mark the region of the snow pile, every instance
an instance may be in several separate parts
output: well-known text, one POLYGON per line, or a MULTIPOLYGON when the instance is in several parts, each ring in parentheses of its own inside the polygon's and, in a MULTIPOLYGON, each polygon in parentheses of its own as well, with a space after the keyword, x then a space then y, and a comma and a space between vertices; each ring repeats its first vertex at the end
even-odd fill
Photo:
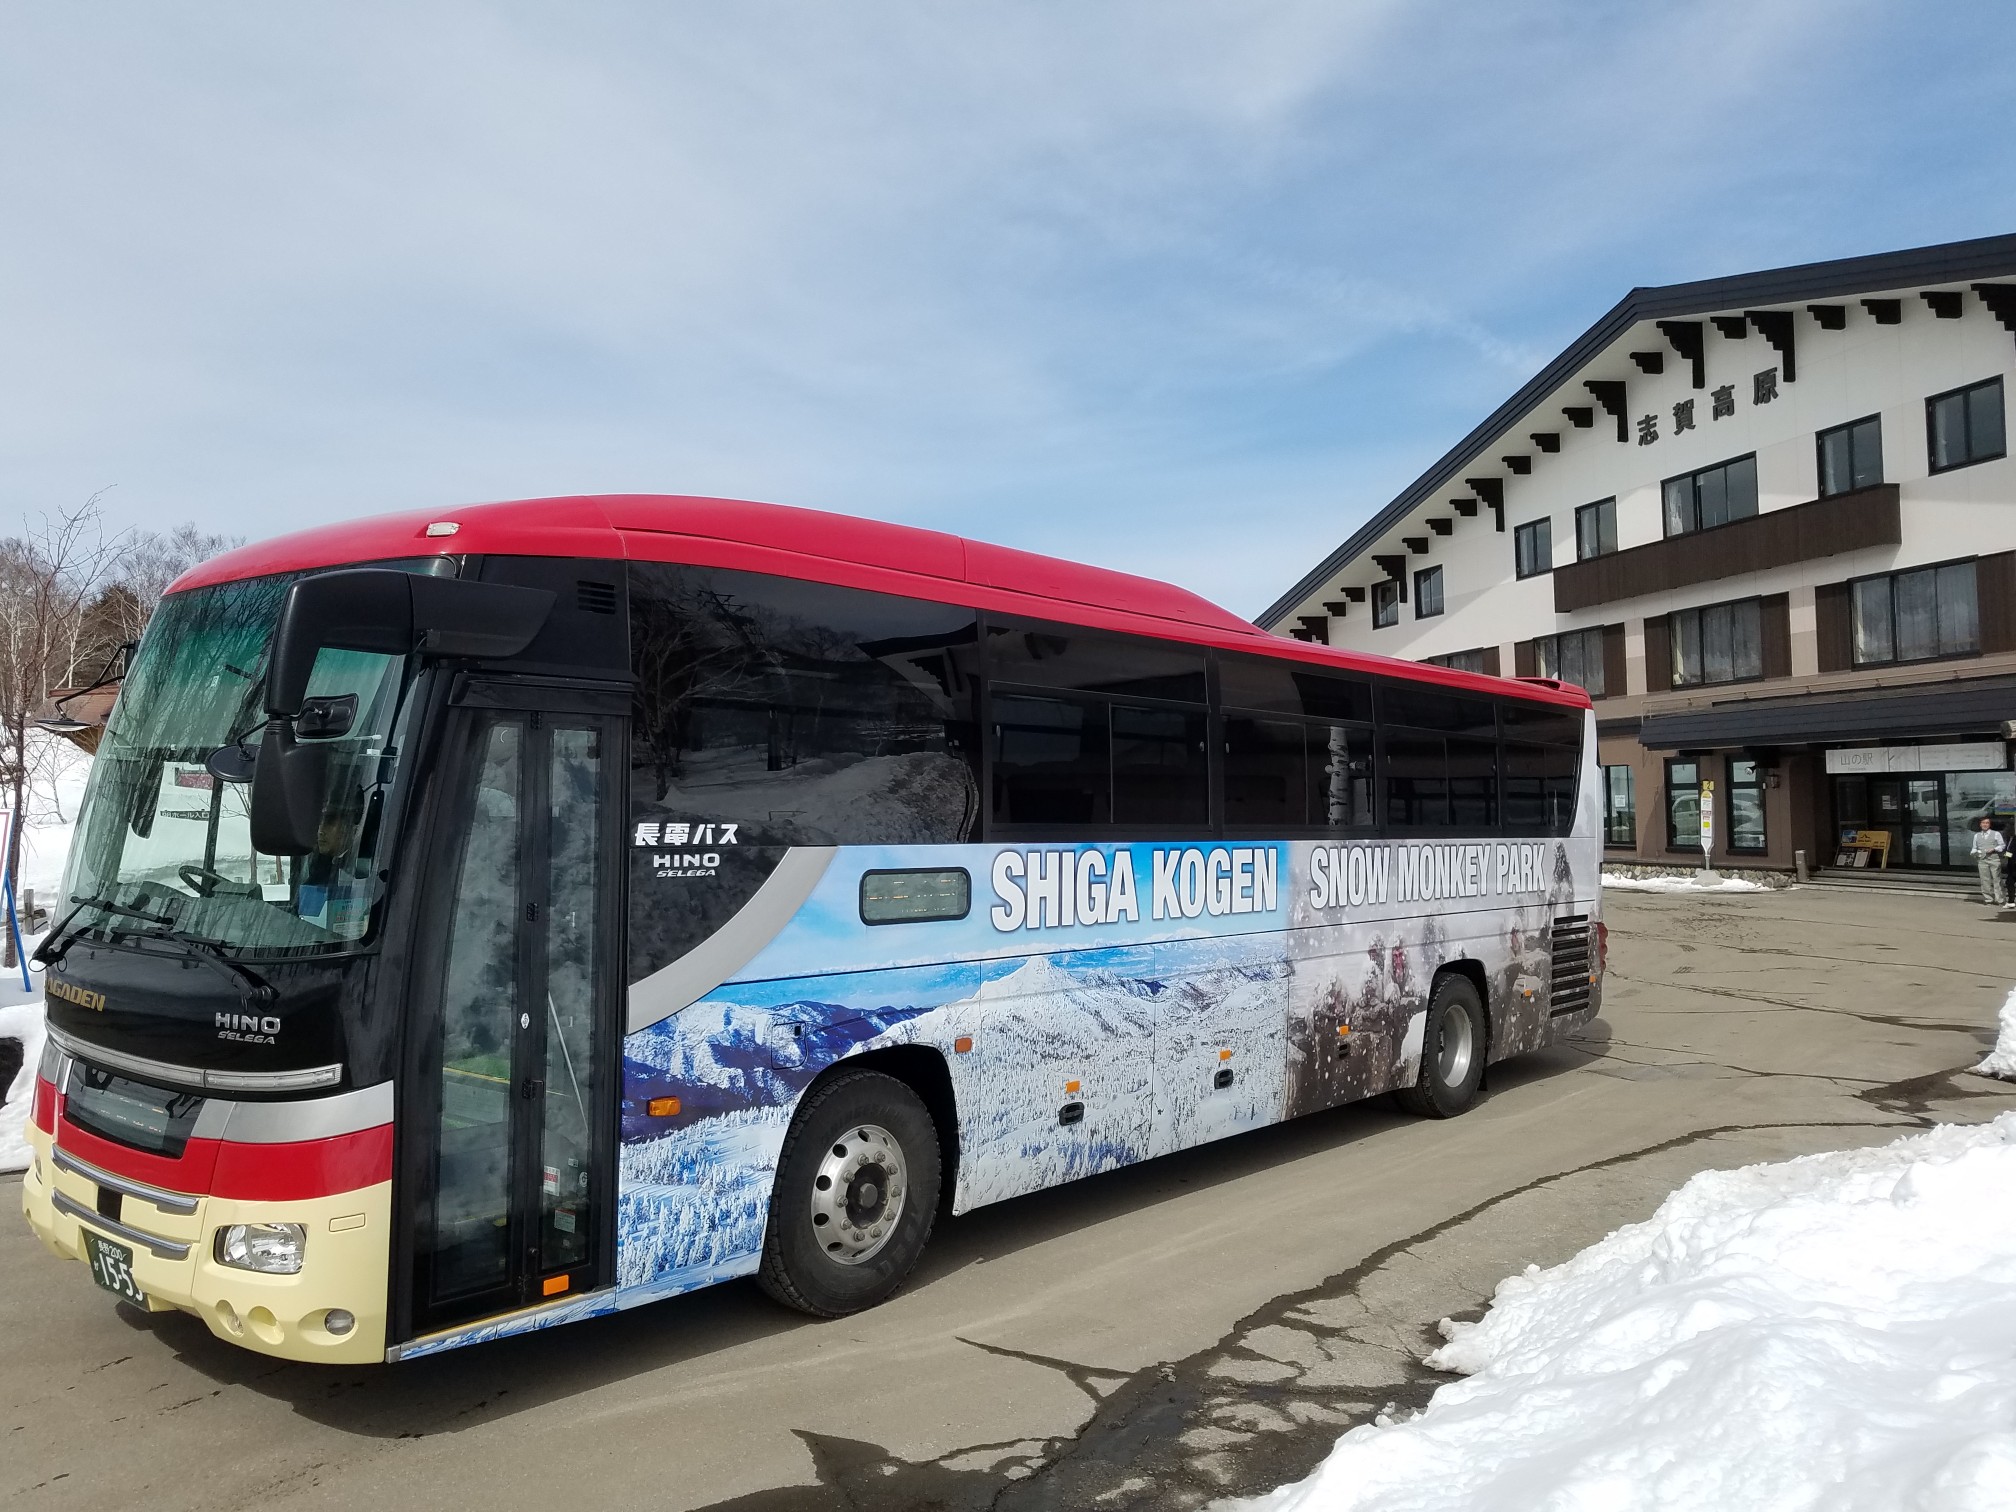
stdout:
MULTIPOLYGON (((49 746, 37 764, 50 774, 54 792, 40 794, 31 805, 30 821, 23 833, 19 881, 23 891, 34 890, 39 906, 54 910, 92 759, 68 741, 48 736, 49 746)), ((0 1038, 21 1040, 23 1060, 10 1086, 0 1087, 0 1173, 25 1170, 29 1157, 24 1135, 33 1080, 44 1042, 43 1011, 38 980, 32 990, 23 991, 19 970, 0 971, 0 1038)), ((24 945, 31 952, 39 938, 24 932, 24 945)), ((0 929, 5 927, 4 912, 0 912, 0 929)))
POLYGON ((1963 1512, 2016 1506, 2016 1203, 2016 1113, 1982 1126, 1945 1126, 1889 1145, 1694 1176, 1648 1221, 1621 1229, 1559 1267, 1506 1279, 1479 1324, 1443 1323, 1447 1343, 1427 1363, 1470 1377, 1442 1387, 1418 1417, 1352 1429, 1308 1480, 1244 1504, 1249 1512, 1417 1512, 1659 1508, 1666 1512, 1747 1508, 1963 1512))
MULTIPOLYGON (((0 1037, 22 1041, 22 1062, 10 1085, 3 1089, 5 1102, 0 1104, 0 1173, 25 1170, 30 1162, 25 1132, 33 1084, 44 1043, 44 1011, 39 997, 25 1001, 12 1001, 0 1007, 0 1037)), ((26 997, 20 987, 18 973, 9 973, 10 990, 4 996, 18 1000, 26 997)))
POLYGON ((1736 877, 1721 877, 1713 883, 1704 883, 1695 876, 1663 876, 1633 877, 1605 871, 1602 875, 1602 886, 1607 889, 1663 893, 1732 892, 1746 893, 1771 890, 1766 884, 1736 877))
POLYGON ((1997 1042, 1990 1054, 1972 1070, 1978 1074, 2016 1080, 2016 989, 2012 989, 2000 1009, 1997 1042))

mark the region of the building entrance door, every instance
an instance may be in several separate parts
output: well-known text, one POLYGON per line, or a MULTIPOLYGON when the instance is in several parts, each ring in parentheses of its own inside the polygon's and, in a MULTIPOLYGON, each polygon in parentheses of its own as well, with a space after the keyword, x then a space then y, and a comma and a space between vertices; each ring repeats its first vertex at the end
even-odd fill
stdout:
POLYGON ((1869 777, 1868 783, 1869 828, 1888 830, 1891 834, 1890 863, 1937 868, 1946 865, 1942 787, 1938 777, 1869 777))

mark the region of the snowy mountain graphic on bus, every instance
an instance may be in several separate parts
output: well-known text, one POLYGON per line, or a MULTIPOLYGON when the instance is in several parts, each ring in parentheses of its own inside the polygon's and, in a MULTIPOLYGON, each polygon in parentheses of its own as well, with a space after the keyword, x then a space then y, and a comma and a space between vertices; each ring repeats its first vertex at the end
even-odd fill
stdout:
POLYGON ((819 1069, 930 1006, 887 1006, 866 1009, 806 998, 782 1002, 773 1008, 703 1000, 664 1022, 625 1039, 624 1135, 626 1141, 664 1131, 664 1120, 648 1117, 649 1100, 674 1095, 682 1102, 682 1117, 694 1119, 754 1108, 774 1108, 791 1103, 819 1069))
MULTIPOLYGON (((675 1284, 682 1273, 756 1264, 775 1166, 797 1097, 818 1073, 854 1051, 924 1041, 954 1051, 946 1059, 964 1119, 954 1209, 960 1211, 1268 1122, 1281 1115, 1287 966, 1280 960, 1226 963, 1216 941, 1194 941, 1189 971, 1137 977, 1117 968, 1142 962, 1142 952, 1127 947, 974 964, 961 969, 971 991, 947 1001, 863 1007, 798 995, 810 982, 741 984, 738 997, 761 985, 775 1005, 706 1000, 626 1040, 625 1132, 621 1166, 624 1285, 675 1284), (1159 1087, 1155 1074, 1158 1022, 1193 1018, 1204 1003, 1219 1032, 1201 1037, 1178 1029, 1164 1045, 1184 1072, 1159 1087), (679 1098, 673 1127, 646 1114, 651 1098, 679 1098)), ((942 990, 954 979, 938 967, 877 973, 882 996, 899 997, 906 978, 942 990)))

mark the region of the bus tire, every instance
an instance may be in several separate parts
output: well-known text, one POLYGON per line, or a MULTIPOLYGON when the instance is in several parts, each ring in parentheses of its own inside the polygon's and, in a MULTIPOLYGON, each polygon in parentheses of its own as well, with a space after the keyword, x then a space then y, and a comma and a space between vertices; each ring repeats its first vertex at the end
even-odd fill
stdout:
POLYGON ((908 1085, 886 1074, 866 1069, 843 1072, 816 1086, 801 1105, 786 1137, 774 1181, 758 1283, 766 1293, 784 1305, 815 1316, 837 1317, 877 1305, 894 1293, 911 1272, 927 1244, 938 1208, 941 1174, 938 1134, 928 1109, 908 1085))
POLYGON ((1451 971, 1437 981, 1428 1006, 1418 1078, 1414 1084, 1397 1090, 1395 1097, 1402 1109, 1424 1117, 1449 1118, 1464 1112, 1475 1100, 1482 1082, 1487 1041, 1487 1022, 1475 985, 1463 974, 1451 971))

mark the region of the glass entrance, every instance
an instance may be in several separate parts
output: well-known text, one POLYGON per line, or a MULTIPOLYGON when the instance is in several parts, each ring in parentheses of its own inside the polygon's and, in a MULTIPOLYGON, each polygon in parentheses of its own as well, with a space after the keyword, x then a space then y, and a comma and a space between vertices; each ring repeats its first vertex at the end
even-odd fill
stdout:
POLYGON ((1890 865, 1936 868, 1965 868, 1971 866, 1972 835, 1981 817, 1989 817, 2008 835, 2016 816, 2016 771, 1968 771, 1896 776, 1836 776, 1833 781, 1835 823, 1839 831, 1882 829, 1890 834, 1890 865))
POLYGON ((593 1283, 608 1182, 598 1160, 598 1094, 611 1033, 608 933, 612 900, 609 721, 527 712, 464 715, 465 786, 456 809, 460 843, 440 846, 438 884, 429 887, 440 954, 430 979, 439 993, 412 1103, 432 1137, 415 1224, 414 1316, 418 1332, 582 1289, 593 1283))

